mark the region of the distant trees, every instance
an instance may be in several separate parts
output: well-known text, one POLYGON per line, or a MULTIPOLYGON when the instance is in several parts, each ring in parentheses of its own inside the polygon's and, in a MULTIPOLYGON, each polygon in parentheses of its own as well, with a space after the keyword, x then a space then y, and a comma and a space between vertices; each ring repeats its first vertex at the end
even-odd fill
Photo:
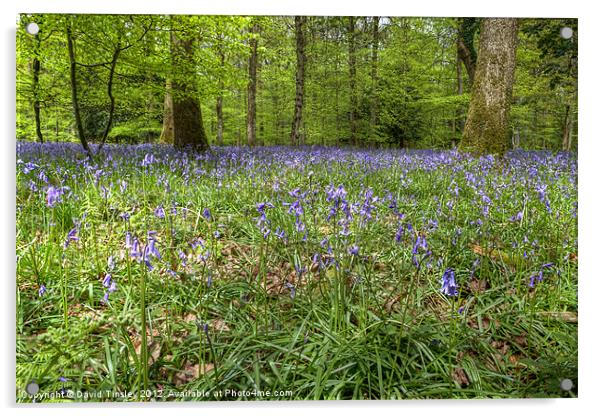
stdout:
POLYGON ((462 149, 484 153, 502 153, 508 148, 509 138, 508 124, 514 79, 515 60, 517 44, 518 24, 518 19, 504 18, 488 18, 483 20, 479 45, 478 57, 468 113, 461 144, 462 149))
POLYGON ((220 144, 305 144, 449 148, 462 140, 461 147, 479 149, 477 142, 496 142, 496 150, 484 146, 479 151, 503 151, 503 136, 519 129, 522 148, 574 149, 577 138, 577 23, 575 19, 522 19, 516 49, 516 65, 507 65, 512 57, 498 48, 490 20, 469 18, 348 17, 203 16, 52 15, 22 15, 17 35, 17 135, 20 140, 79 141, 88 152, 92 144, 119 142, 136 143, 161 141, 183 147, 207 148, 211 141, 220 144), (33 36, 24 32, 27 22, 38 21, 41 35, 33 36), (569 40, 559 35, 561 27, 570 27, 575 32, 569 40), (507 82, 515 78, 514 93, 510 95, 507 82), (510 74, 510 66, 515 66, 513 78, 502 74, 510 74), (482 117, 494 114, 486 123, 482 117))

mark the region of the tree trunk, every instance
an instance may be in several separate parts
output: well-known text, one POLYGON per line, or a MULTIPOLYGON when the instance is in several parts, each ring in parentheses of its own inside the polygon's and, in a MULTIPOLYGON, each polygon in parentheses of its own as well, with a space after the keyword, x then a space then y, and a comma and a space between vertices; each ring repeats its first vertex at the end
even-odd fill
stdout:
POLYGON ((372 38, 371 71, 371 81, 372 81, 370 114, 371 128, 373 135, 377 124, 378 98, 377 94, 378 80, 378 74, 377 76, 378 65, 379 32, 379 24, 380 18, 376 16, 372 18, 372 38))
MULTIPOLYGON (((201 111, 199 103, 195 76, 191 80, 184 80, 182 76, 180 77, 175 77, 172 81, 173 120, 174 146, 178 148, 191 148, 197 151, 204 151, 209 148, 207 137, 204 130, 201 111)), ((193 38, 186 39, 178 37, 173 30, 171 33, 171 50, 173 65, 189 77, 196 72, 193 47, 193 38)))
POLYGON ((43 136, 41 130, 40 110, 39 87, 40 61, 38 57, 41 40, 38 33, 36 40, 36 44, 35 55, 33 61, 33 80, 32 85, 33 99, 33 106, 35 119, 35 123, 36 135, 40 143, 44 142, 43 136))
POLYGON ((503 153, 509 146, 508 122, 513 84, 518 28, 518 20, 513 18, 489 18, 483 20, 479 49, 479 58, 477 64, 469 109, 461 144, 461 149, 480 153, 503 153))
POLYGON ((255 35, 259 33, 259 25, 255 22, 251 29, 252 37, 249 42, 251 53, 249 58, 248 71, 249 80, 248 81, 247 124, 247 142, 250 147, 253 147, 256 143, 256 100, 257 78, 257 64, 258 56, 257 51, 258 41, 255 35))
POLYGON ((109 113, 107 123, 102 135, 101 142, 97 151, 98 154, 106 142, 111 128, 114 114, 115 104, 115 99, 112 93, 113 82, 115 70, 118 58, 121 51, 122 50, 120 44, 118 43, 114 52, 112 58, 109 74, 107 85, 107 94, 110 100, 109 113))
MULTIPOLYGON (((218 83, 219 91, 218 95, 216 99, 216 112, 217 124, 216 141, 219 146, 223 146, 223 127, 224 123, 223 116, 223 94, 224 84, 221 74, 218 83)), ((218 48, 218 54, 220 58, 220 66, 222 72, 224 70, 225 60, 225 55, 222 44, 223 40, 223 36, 220 36, 220 42, 218 48)))
POLYGON ((70 66, 70 82, 72 101, 73 110, 77 132, 82 146, 90 159, 92 159, 92 153, 87 141, 84 130, 79 107, 77 88, 76 63, 74 47, 70 22, 68 22, 66 30, 68 51, 70 66))
POLYGON ((569 151, 571 146, 571 140, 572 124, 571 109, 570 105, 566 105, 566 108, 563 123, 563 134, 562 151, 569 151))
POLYGON ((305 61, 306 63, 304 29, 306 18, 302 16, 295 16, 296 50, 297 65, 296 72, 296 88, 295 105, 290 140, 292 145, 300 145, 300 132, 302 124, 302 118, 304 94, 305 61))
POLYGON ((351 15, 348 19, 348 44, 349 74, 350 82, 349 80, 350 92, 350 108, 349 112, 350 130, 351 135, 350 140, 353 145, 357 145, 357 107, 356 84, 356 57, 355 32, 356 18, 351 15))
POLYGON ((469 84, 472 85, 474 81, 475 73, 477 62, 477 54, 474 45, 474 37, 478 24, 478 20, 475 18, 460 18, 460 22, 457 43, 457 53, 459 58, 463 63, 468 74, 469 84))
POLYGON ((159 140, 164 143, 173 144, 174 142, 174 127, 173 108, 172 85, 172 81, 167 78, 166 83, 164 100, 163 119, 163 123, 161 135, 159 140))

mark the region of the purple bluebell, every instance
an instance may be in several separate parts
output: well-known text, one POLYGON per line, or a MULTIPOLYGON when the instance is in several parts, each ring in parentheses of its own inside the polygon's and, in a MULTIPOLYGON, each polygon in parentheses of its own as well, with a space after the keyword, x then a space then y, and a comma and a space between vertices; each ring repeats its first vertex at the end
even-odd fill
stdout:
POLYGON ((455 280, 455 275, 453 269, 447 268, 443 274, 441 281, 442 286, 440 290, 444 295, 449 296, 458 296, 458 289, 455 280))
POLYGON ((165 212, 162 205, 159 205, 154 211, 154 215, 158 218, 163 219, 161 218, 165 218, 165 212))
POLYGON ((77 235, 78 231, 76 226, 69 231, 65 241, 64 244, 64 248, 66 249, 69 245, 71 241, 78 241, 79 239, 79 237, 77 235))

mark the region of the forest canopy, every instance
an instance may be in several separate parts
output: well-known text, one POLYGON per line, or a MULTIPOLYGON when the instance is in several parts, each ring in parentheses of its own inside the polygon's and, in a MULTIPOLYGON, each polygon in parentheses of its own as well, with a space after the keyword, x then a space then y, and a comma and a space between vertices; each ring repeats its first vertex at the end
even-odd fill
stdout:
MULTIPOLYGON (((89 143, 118 143, 173 142, 179 131, 169 120, 182 114, 189 101, 198 108, 198 123, 189 127, 197 133, 197 144, 220 145, 343 145, 442 148, 455 147, 461 139, 468 108, 481 33, 481 18, 339 17, 102 15, 24 14, 19 17, 17 36, 17 139, 28 141, 79 141, 82 137, 89 143), (33 21, 40 29, 34 36, 25 29, 33 21)), ((511 102, 508 139, 515 148, 569 150, 577 147, 577 19, 519 19, 513 92, 511 102), (563 28, 573 29, 568 39, 560 35, 563 28)))

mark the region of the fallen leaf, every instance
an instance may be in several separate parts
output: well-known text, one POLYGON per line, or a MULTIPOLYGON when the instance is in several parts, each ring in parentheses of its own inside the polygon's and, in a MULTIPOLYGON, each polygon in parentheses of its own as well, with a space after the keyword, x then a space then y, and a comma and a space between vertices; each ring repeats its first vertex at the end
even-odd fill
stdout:
POLYGON ((395 306, 399 303, 401 296, 402 295, 397 295, 388 300, 385 305, 385 310, 389 313, 393 310, 394 306, 395 306))
POLYGON ((216 319, 212 321, 211 322, 210 326, 214 329, 220 331, 229 331, 230 329, 230 327, 221 319, 216 319))
POLYGON ((173 378, 173 382, 176 386, 180 386, 188 383, 196 379, 201 375, 208 373, 214 369, 214 365, 211 363, 205 363, 201 368, 198 363, 193 365, 187 360, 183 369, 175 373, 173 378))
POLYGON ((489 287, 489 285, 487 281, 483 279, 478 279, 474 278, 469 281, 469 287, 471 292, 477 294, 485 292, 489 287))
POLYGON ((461 387, 465 387, 469 385, 469 381, 468 377, 466 373, 463 368, 457 367, 452 371, 452 377, 455 382, 461 387))

